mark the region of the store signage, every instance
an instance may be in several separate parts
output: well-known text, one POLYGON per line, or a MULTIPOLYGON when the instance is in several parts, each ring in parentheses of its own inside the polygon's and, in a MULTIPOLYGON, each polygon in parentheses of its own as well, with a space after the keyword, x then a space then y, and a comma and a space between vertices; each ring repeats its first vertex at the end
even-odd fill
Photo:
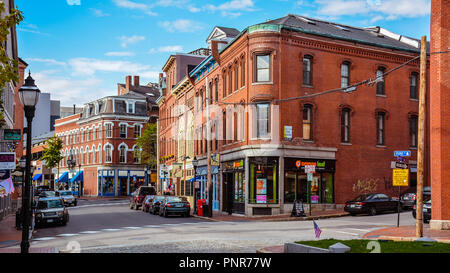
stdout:
POLYGON ((19 129, 4 129, 4 140, 14 140, 18 141, 21 140, 21 130, 19 129))
POLYGON ((317 166, 313 165, 305 165, 305 173, 310 174, 316 173, 315 172, 315 167, 317 166))
POLYGON ((266 195, 267 193, 267 180, 264 178, 260 178, 256 180, 257 191, 257 195, 266 195))
POLYGON ((14 153, 8 153, 4 152, 6 153, 0 153, 0 169, 7 170, 12 170, 16 169, 16 154, 14 153))
POLYGON ((284 138, 289 140, 292 139, 292 126, 284 126, 284 138))
POLYGON ((409 170, 407 169, 393 169, 393 186, 408 186, 409 184, 409 170))
POLYGON ((217 154, 212 154, 211 157, 211 165, 214 166, 219 166, 220 164, 220 154, 216 153, 217 154))
POLYGON ((299 160, 297 161, 296 162, 296 167, 299 168, 301 167, 301 161, 299 160))
POLYGON ((257 198, 256 202, 259 203, 267 203, 267 199, 266 195, 258 195, 256 196, 257 198))
POLYGON ((307 181, 313 181, 313 173, 307 173, 307 181))
POLYGON ((319 196, 317 195, 312 195, 311 198, 311 203, 316 204, 317 204, 319 200, 319 196))

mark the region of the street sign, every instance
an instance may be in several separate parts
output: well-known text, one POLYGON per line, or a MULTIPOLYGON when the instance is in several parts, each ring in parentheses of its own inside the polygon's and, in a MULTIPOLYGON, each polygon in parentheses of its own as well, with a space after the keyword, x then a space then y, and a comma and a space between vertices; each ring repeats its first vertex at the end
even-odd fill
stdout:
POLYGON ((5 152, 1 152, 0 155, 0 169, 8 170, 12 170, 16 169, 16 155, 15 153, 5 152))
POLYGON ((410 157, 411 155, 411 151, 395 151, 394 154, 395 157, 410 157))
POLYGON ((407 164, 403 162, 396 162, 395 167, 398 169, 408 169, 408 164, 407 164))
POLYGON ((315 173, 315 165, 305 165, 305 173, 315 173))
POLYGON ((393 186, 408 186, 409 184, 409 170, 407 169, 393 169, 393 186))
POLYGON ((397 160, 400 162, 404 162, 402 163, 406 162, 406 158, 404 157, 399 156, 398 158, 397 156, 397 160))
POLYGON ((21 130, 19 129, 4 129, 4 140, 21 140, 21 130))

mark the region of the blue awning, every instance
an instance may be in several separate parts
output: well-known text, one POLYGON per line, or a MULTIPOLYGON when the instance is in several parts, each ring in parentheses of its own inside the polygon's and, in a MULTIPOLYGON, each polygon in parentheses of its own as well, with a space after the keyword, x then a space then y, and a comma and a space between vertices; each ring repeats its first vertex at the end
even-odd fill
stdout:
POLYGON ((201 176, 196 176, 198 177, 194 177, 188 180, 187 182, 195 182, 196 180, 200 180, 201 178, 201 176))
POLYGON ((60 177, 60 178, 56 180, 56 183, 62 182, 65 183, 69 182, 68 176, 68 172, 64 172, 60 177))
POLYGON ((70 182, 75 182, 84 180, 83 179, 83 171, 79 171, 74 177, 73 176, 71 180, 70 178, 70 182))
POLYGON ((42 178, 42 174, 36 174, 32 179, 34 181, 43 179, 42 178))

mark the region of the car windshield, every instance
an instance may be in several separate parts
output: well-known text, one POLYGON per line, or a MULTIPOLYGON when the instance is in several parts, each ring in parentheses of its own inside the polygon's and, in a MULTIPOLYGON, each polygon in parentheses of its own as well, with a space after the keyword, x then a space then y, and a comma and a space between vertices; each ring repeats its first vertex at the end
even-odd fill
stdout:
POLYGON ((39 201, 37 205, 37 209, 44 209, 59 208, 63 208, 63 204, 62 204, 61 200, 42 200, 44 201, 39 201))
POLYGON ((55 192, 49 191, 45 191, 41 194, 48 196, 55 196, 55 192))
POLYGON ((72 192, 68 191, 66 192, 59 192, 59 195, 62 196, 66 196, 73 195, 72 192))
POLYGON ((164 198, 164 196, 155 196, 154 201, 162 201, 164 198))
POLYGON ((187 199, 183 197, 168 197, 167 200, 169 202, 186 202, 187 199))

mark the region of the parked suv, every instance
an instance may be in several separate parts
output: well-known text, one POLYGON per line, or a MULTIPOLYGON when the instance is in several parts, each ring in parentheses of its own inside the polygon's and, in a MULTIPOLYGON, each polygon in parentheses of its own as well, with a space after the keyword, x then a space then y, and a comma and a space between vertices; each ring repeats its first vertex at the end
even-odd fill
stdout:
POLYGON ((66 225, 69 220, 69 214, 67 209, 65 208, 63 199, 59 197, 49 197, 45 198, 40 198, 37 203, 36 207, 35 218, 35 223, 37 227, 38 227, 44 224, 53 223, 64 225, 66 225))
POLYGON ((72 205, 77 206, 77 200, 75 196, 74 196, 72 191, 67 190, 63 190, 61 191, 56 191, 56 196, 58 196, 62 198, 64 202, 64 204, 69 206, 72 205))
POLYGON ((136 191, 131 194, 130 203, 130 209, 134 209, 136 210, 140 208, 138 207, 141 207, 144 200, 147 195, 156 195, 156 191, 154 187, 148 186, 140 186, 136 191))

